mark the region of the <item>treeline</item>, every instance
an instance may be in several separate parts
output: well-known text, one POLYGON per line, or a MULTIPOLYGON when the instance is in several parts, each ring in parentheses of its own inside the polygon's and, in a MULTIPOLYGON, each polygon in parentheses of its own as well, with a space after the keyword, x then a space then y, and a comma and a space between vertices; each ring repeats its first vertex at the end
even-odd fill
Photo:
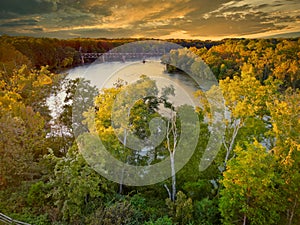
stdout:
MULTIPOLYGON (((195 56, 200 56, 211 69, 218 80, 221 88, 196 93, 204 108, 192 109, 200 123, 183 124, 174 111, 175 107, 165 97, 172 94, 172 88, 167 88, 160 94, 154 81, 144 76, 131 87, 119 80, 113 88, 98 91, 85 80, 64 80, 64 75, 56 74, 55 70, 75 65, 79 47, 84 51, 105 51, 135 39, 106 40, 84 39, 59 40, 55 39, 1 36, 0 48, 0 211, 15 219, 34 224, 136 224, 153 225, 184 224, 207 225, 211 224, 282 225, 300 224, 300 174, 300 106, 300 96, 299 87, 300 39, 229 39, 204 47, 197 48, 200 42, 184 40, 192 48, 173 51, 168 60, 176 62, 179 68, 186 68, 196 75, 203 62, 195 56), (116 158, 126 163, 137 165, 154 164, 180 153, 177 143, 181 134, 180 129, 184 126, 189 135, 197 130, 200 135, 193 155, 183 169, 166 180, 152 185, 136 187, 117 184, 98 174, 86 161, 76 143, 74 133, 84 127, 100 137, 105 147, 116 158), (224 96, 226 109, 231 113, 219 124, 225 128, 221 149, 209 168, 199 172, 199 164, 211 135, 211 113, 209 104, 203 96, 219 97, 220 93, 224 96), (124 139, 128 129, 142 141, 151 135, 150 121, 159 116, 168 124, 166 136, 158 147, 148 150, 149 155, 143 155, 124 146, 118 139, 124 139), (55 95, 63 90, 67 93, 59 116, 53 118, 46 102, 49 95, 55 95), (111 113, 117 95, 120 106, 115 112, 121 116, 130 109, 129 125, 121 117, 113 126, 111 113), (152 97, 140 99, 132 108, 121 102, 130 102, 130 94, 145 93, 152 97), (85 93, 96 93, 95 104, 89 111, 85 104, 89 97, 85 93), (72 117, 73 103, 79 107, 76 118, 72 117), (169 117, 158 110, 163 106, 169 112, 173 112, 169 117), (63 64, 68 57, 73 59, 63 64)), ((181 142, 181 148, 187 150, 192 144, 188 142, 181 142)), ((107 165, 105 158, 100 158, 99 165, 107 165)), ((191 111, 188 106, 176 110, 191 111)))
POLYGON ((229 76, 231 78, 236 75, 239 76, 244 65, 253 67, 253 72, 258 80, 262 83, 271 76, 282 81, 285 88, 287 87, 291 87, 295 89, 300 87, 299 67, 300 65, 299 57, 300 47, 300 38, 295 38, 293 39, 263 39, 253 40, 249 39, 239 40, 228 40, 223 44, 210 49, 207 51, 202 49, 196 50, 196 53, 201 56, 210 67, 219 80, 229 76))
MULTIPOLYGON (((138 41, 149 40, 147 39, 100 39, 84 38, 66 39, 66 40, 50 38, 17 37, 1 35, 0 40, 0 54, 2 65, 0 68, 2 70, 11 70, 16 65, 26 64, 34 68, 39 68, 48 64, 51 71, 58 71, 64 68, 69 68, 80 65, 82 64, 79 51, 84 52, 98 52, 96 53, 106 52, 118 46, 128 43, 138 41), (5 62, 11 62, 12 65, 5 65, 5 62)), ((179 39, 173 39, 171 40, 166 40, 186 47, 195 47, 199 48, 204 47, 209 48, 223 42, 199 41, 191 41, 179 39)), ((89 58, 84 61, 89 64, 92 62, 89 58)))
MULTIPOLYGON (((295 38, 293 39, 232 39, 224 40, 224 43, 218 45, 211 48, 198 48, 194 47, 190 48, 197 56, 201 57, 210 68, 218 80, 222 80, 228 77, 232 78, 235 76, 240 76, 243 67, 251 67, 255 76, 262 84, 270 77, 283 81, 282 87, 284 88, 291 87, 295 89, 300 87, 300 80, 299 69, 300 63, 299 59, 300 45, 300 38, 295 38)), ((174 52, 169 60, 179 62, 178 58, 182 56, 174 52)), ((171 72, 175 69, 170 66, 168 71, 171 72)), ((182 65, 191 68, 194 66, 192 65, 182 65)), ((180 60, 181 64, 187 63, 186 61, 180 60)))
POLYGON ((1 62, 12 60, 9 56, 17 55, 21 55, 28 60, 23 61, 34 68, 39 68, 42 66, 49 65, 49 70, 59 70, 63 68, 68 68, 76 66, 81 64, 81 61, 79 51, 81 48, 82 52, 106 52, 111 49, 122 44, 127 43, 134 40, 121 39, 119 40, 93 39, 83 38, 65 40, 49 38, 18 37, 4 36, 3 35, 0 37, 2 60, 1 58, 1 62))

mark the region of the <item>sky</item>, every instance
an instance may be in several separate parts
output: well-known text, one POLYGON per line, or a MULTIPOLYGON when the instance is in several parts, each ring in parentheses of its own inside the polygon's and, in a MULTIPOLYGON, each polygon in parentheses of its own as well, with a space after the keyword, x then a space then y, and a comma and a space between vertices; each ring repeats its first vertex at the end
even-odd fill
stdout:
POLYGON ((256 38, 274 36, 284 36, 289 37, 300 36, 300 0, 294 0, 128 0, 124 1, 118 0, 0 0, 0 34, 64 38, 90 37, 95 38, 157 38, 162 39, 175 38, 209 40, 216 40, 226 38, 256 38))

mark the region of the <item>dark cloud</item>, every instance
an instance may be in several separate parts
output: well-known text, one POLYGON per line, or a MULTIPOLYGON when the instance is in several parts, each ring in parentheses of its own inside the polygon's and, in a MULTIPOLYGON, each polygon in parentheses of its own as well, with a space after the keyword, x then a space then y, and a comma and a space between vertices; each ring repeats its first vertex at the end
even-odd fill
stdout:
POLYGON ((90 6, 85 10, 94 15, 101 16, 99 15, 104 16, 108 16, 112 14, 112 13, 109 7, 101 5, 94 5, 90 6))
POLYGON ((17 14, 11 12, 1 11, 0 9, 0 19, 11 19, 19 17, 18 16, 17 14))
POLYGON ((18 15, 24 15, 37 14, 51 12, 53 11, 53 3, 50 1, 46 1, 42 2, 34 0, 1 0, 0 3, 0 8, 2 13, 4 14, 6 13, 10 13, 18 15))
POLYGON ((26 19, 24 20, 19 20, 11 22, 4 23, 0 24, 0 27, 12 27, 27 26, 32 26, 37 25, 37 22, 39 21, 32 19, 26 19))
POLYGON ((29 30, 32 32, 40 32, 45 30, 42 28, 32 28, 30 29, 26 29, 29 30))

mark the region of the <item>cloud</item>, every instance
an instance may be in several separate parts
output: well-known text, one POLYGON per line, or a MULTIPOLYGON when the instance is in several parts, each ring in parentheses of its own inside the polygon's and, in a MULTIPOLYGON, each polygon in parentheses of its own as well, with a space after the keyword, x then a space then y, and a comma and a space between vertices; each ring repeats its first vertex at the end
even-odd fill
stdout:
POLYGON ((42 12, 44 13, 51 12, 52 10, 53 5, 52 1, 46 2, 42 2, 34 0, 25 0, 27 1, 21 0, 1 0, 0 3, 0 8, 2 13, 5 13, 19 15, 25 15, 38 14, 42 12))
POLYGON ((165 37, 189 37, 194 38, 201 37, 208 38, 217 37, 221 38, 234 36, 261 35, 267 32, 281 32, 285 29, 290 32, 300 31, 300 3, 296 0, 271 0, 267 2, 262 0, 148 0, 130 0, 124 1, 112 0, 0 0, 0 32, 6 34, 60 37, 65 38, 78 36, 95 37, 152 37, 156 38, 165 37))
POLYGON ((13 27, 28 26, 33 26, 37 25, 37 23, 38 21, 34 19, 25 19, 23 20, 16 20, 0 24, 0 27, 13 27))
MULTIPOLYGON (((210 37, 209 36, 221 37, 244 36, 254 34, 258 34, 270 31, 274 31, 286 28, 288 28, 294 24, 297 20, 296 16, 298 11, 293 13, 293 10, 290 10, 288 5, 284 5, 284 7, 276 1, 272 0, 267 4, 259 0, 243 0, 241 1, 229 1, 222 4, 213 10, 203 14, 202 18, 195 16, 196 11, 189 15, 192 21, 186 29, 190 31, 189 34, 195 37, 198 36, 210 37), (290 15, 281 16, 286 13, 289 11, 290 15), (197 23, 197 29, 191 29, 197 23)), ((293 5, 296 3, 291 0, 291 4, 293 5)), ((300 4, 297 2, 298 7, 299 9, 300 4)))

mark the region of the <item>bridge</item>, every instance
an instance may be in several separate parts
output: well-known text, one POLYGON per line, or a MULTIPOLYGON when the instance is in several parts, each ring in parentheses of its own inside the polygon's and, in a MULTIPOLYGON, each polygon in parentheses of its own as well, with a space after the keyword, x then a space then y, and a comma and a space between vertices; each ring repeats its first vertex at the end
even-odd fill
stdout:
POLYGON ((124 62, 127 60, 140 60, 144 61, 148 58, 153 57, 160 57, 164 55, 166 51, 160 52, 117 52, 97 53, 82 53, 80 50, 80 57, 83 64, 84 62, 84 60, 87 59, 98 59, 102 61, 102 62, 111 61, 120 61, 124 62))

